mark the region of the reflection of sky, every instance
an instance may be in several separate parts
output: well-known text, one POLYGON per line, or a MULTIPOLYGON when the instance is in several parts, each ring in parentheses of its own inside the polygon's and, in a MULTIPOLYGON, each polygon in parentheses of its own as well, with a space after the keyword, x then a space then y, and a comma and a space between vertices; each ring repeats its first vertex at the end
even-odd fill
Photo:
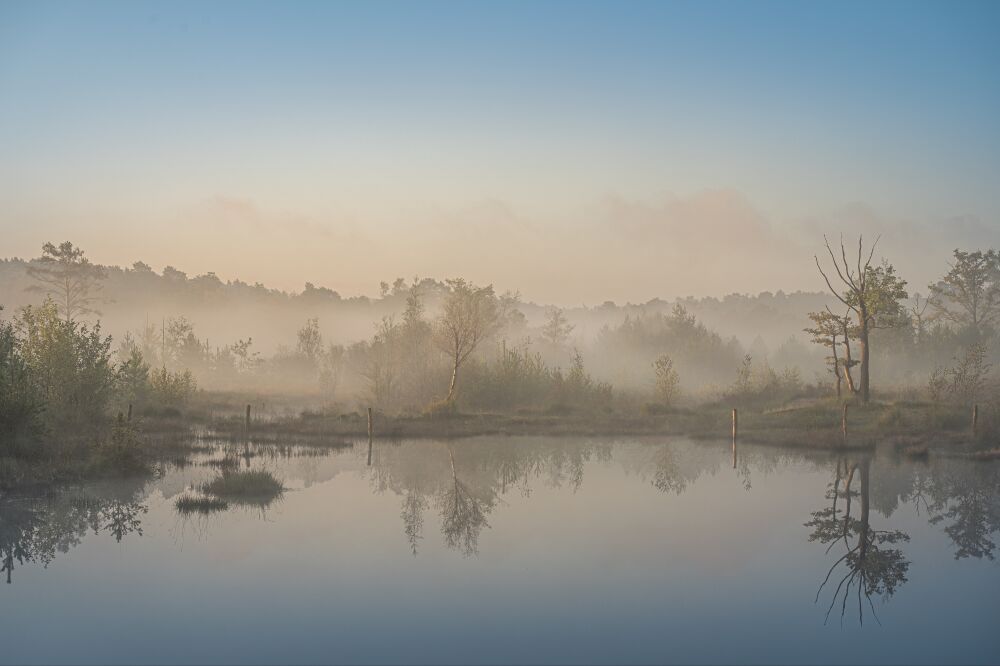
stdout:
MULTIPOLYGON (((609 199, 652 208, 663 226, 698 226, 715 213, 735 230, 754 223, 744 219, 747 207, 785 233, 802 232, 814 246, 820 230, 918 228, 974 215, 987 228, 943 244, 994 241, 988 230, 1000 213, 993 192, 1000 166, 1000 58, 997 3, 630 3, 554 3, 526 5, 334 3, 4 3, 0 9, 0 224, 10 254, 33 257, 43 241, 70 237, 104 263, 127 264, 137 260, 293 288, 309 280, 353 294, 398 275, 483 272, 470 277, 532 292, 506 264, 511 252, 501 244, 513 235, 523 248, 537 247, 539 265, 555 246, 582 257, 602 248, 617 270, 646 246, 642 237, 622 236, 622 248, 581 242, 580 225, 600 223, 609 199), (469 263, 452 227, 486 229, 485 257, 469 263), (734 191, 748 202, 719 211, 711 193, 734 191), (217 247, 239 233, 242 252, 219 254, 217 247), (678 220, 672 208, 695 206, 678 220)), ((809 262, 772 275, 768 256, 753 267, 766 273, 753 285, 690 281, 680 293, 812 286, 809 262)), ((616 283, 609 269, 604 293, 555 291, 538 275, 536 296, 567 300, 653 297, 633 282, 616 283)), ((680 278, 663 258, 643 257, 642 269, 659 279, 680 278)), ((891 240, 906 244, 908 235, 898 230, 891 240)))
MULTIPOLYGON (((830 504, 823 496, 832 474, 812 463, 779 463, 772 471, 773 451, 751 450, 751 492, 728 464, 728 450, 721 445, 676 445, 673 463, 690 479, 683 493, 659 493, 649 481, 652 446, 620 445, 609 462, 587 462, 579 489, 546 483, 546 473, 532 480, 530 497, 513 488, 491 512, 474 558, 444 548, 435 502, 427 509, 419 555, 411 556, 400 521, 401 496, 391 492, 375 494, 361 464, 362 449, 316 460, 308 484, 296 479, 302 459, 276 465, 296 488, 264 515, 238 510, 184 523, 174 514, 171 500, 154 491, 142 537, 91 537, 44 569, 29 564, 17 569, 13 586, 3 586, 4 662, 390 662, 874 662, 995 662, 998 568, 987 561, 954 561, 948 538, 905 504, 887 518, 873 510, 873 527, 908 531, 913 540, 902 547, 911 564, 909 578, 887 605, 875 600, 883 627, 867 615, 863 629, 849 610, 842 629, 836 615, 823 627, 824 603, 812 604, 816 589, 838 550, 807 542, 809 513, 830 504)), ((424 442, 383 452, 402 461, 423 460, 422 482, 431 488, 448 469, 445 445, 424 442)), ((460 446, 486 446, 483 441, 455 443, 459 475, 471 480, 479 472, 460 446)), ((499 451, 513 440, 499 439, 494 445, 499 451)))

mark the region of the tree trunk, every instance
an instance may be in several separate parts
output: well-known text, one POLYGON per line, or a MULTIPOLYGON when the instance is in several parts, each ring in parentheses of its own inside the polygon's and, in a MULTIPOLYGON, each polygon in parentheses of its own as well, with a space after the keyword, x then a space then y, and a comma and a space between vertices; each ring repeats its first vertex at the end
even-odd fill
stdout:
POLYGON ((847 322, 843 325, 844 333, 845 360, 842 366, 844 377, 852 394, 856 394, 858 391, 854 382, 850 369, 853 363, 849 337, 849 332, 847 322))
POLYGON ((860 378, 860 392, 862 404, 868 405, 870 398, 870 359, 869 330, 867 317, 863 317, 860 323, 859 338, 859 344, 861 349, 860 378))
POLYGON ((457 381, 457 375, 459 367, 459 361, 456 356, 453 366, 453 371, 450 383, 449 391, 445 402, 452 403, 454 400, 457 381))
POLYGON ((840 374, 840 361, 837 352, 837 336, 833 335, 831 339, 831 350, 834 363, 833 364, 833 371, 835 378, 836 395, 840 400, 842 392, 842 386, 840 374))
POLYGON ((870 464, 870 459, 865 459, 860 467, 861 475, 861 509, 859 535, 858 568, 863 568, 869 545, 870 513, 870 486, 869 482, 870 464))

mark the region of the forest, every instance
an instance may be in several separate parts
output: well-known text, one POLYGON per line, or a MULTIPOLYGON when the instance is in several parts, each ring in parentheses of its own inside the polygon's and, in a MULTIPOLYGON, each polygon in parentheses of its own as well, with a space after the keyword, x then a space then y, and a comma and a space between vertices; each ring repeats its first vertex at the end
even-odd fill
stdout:
POLYGON ((143 468, 167 435, 202 427, 236 436, 249 430, 326 437, 363 435, 369 407, 377 415, 379 435, 408 436, 492 433, 683 433, 709 437, 726 435, 730 409, 742 409, 741 435, 777 445, 873 446, 882 441, 918 457, 941 445, 968 455, 991 456, 1000 424, 1000 383, 991 371, 1000 352, 1000 254, 995 250, 953 250, 938 281, 917 292, 886 259, 877 260, 878 241, 838 239, 815 258, 817 275, 828 288, 826 293, 767 294, 566 309, 524 302, 519 294, 457 278, 383 281, 378 298, 346 297, 309 283, 301 293, 291 294, 237 281, 224 283, 212 274, 190 278, 170 266, 159 274, 140 262, 127 269, 95 265, 73 243, 45 244, 39 258, 3 262, 3 297, 9 303, 0 320, 0 479, 2 483, 143 468), (847 406, 852 404, 851 440, 847 441, 847 406))

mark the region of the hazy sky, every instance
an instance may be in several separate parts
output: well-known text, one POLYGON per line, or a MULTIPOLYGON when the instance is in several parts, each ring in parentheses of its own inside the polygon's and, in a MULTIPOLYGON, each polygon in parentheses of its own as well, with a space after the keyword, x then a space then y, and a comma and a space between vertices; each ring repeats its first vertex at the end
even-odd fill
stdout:
POLYGON ((944 268, 950 248, 1000 244, 1000 2, 530 3, 49 3, 0 1, 0 256, 36 256, 43 241, 71 239, 101 263, 166 265, 297 290, 306 280, 348 293, 376 293, 378 281, 399 276, 462 276, 520 290, 529 299, 567 303, 822 287, 811 261, 824 233, 883 233, 883 251, 919 289, 944 268))

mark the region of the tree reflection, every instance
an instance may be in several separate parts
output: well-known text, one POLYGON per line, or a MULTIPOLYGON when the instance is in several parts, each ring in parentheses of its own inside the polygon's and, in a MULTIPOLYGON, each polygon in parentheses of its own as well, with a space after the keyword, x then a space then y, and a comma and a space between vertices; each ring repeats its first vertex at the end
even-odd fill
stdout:
POLYGON ((926 492, 932 500, 926 505, 930 515, 929 520, 932 524, 945 524, 944 531, 950 538, 955 548, 954 559, 973 558, 986 558, 993 561, 996 547, 993 535, 1000 530, 1000 470, 997 465, 979 463, 961 475, 949 472, 938 474, 932 479, 926 492))
POLYGON ((62 493, 43 498, 9 497, 0 502, 0 573, 4 573, 7 584, 12 583, 14 567, 34 563, 46 566, 60 553, 65 553, 79 544, 87 532, 111 534, 119 543, 129 534, 142 535, 141 518, 149 509, 136 498, 142 489, 127 485, 113 489, 108 495, 96 494, 83 496, 62 493))
POLYGON ((404 496, 403 505, 401 516, 404 526, 404 531, 413 556, 418 555, 418 542, 422 539, 423 521, 423 512, 428 506, 427 499, 418 492, 412 491, 407 491, 404 496))
POLYGON ((449 444, 448 449, 451 473, 451 481, 439 498, 442 522, 442 531, 447 547, 459 550, 466 556, 478 554, 478 539, 483 528, 488 527, 487 516, 494 506, 492 488, 487 496, 475 492, 459 478, 456 466, 453 447, 449 444))
POLYGON ((827 553, 838 543, 843 543, 844 552, 829 569, 816 594, 816 601, 841 567, 846 571, 838 580, 826 613, 826 619, 839 604, 842 620, 852 595, 857 601, 859 622, 863 624, 864 600, 868 603, 874 617, 879 621, 871 596, 878 595, 887 600, 905 582, 909 564, 901 549, 890 547, 909 540, 909 536, 901 531, 876 530, 871 525, 870 495, 871 459, 866 457, 857 463, 849 464, 846 459, 838 460, 835 480, 832 486, 832 506, 813 513, 813 519, 805 525, 814 528, 808 540, 828 544, 827 553), (851 487, 856 473, 860 476, 860 514, 857 518, 851 515, 853 492, 851 487), (838 499, 844 497, 844 514, 842 520, 838 510, 838 499))

